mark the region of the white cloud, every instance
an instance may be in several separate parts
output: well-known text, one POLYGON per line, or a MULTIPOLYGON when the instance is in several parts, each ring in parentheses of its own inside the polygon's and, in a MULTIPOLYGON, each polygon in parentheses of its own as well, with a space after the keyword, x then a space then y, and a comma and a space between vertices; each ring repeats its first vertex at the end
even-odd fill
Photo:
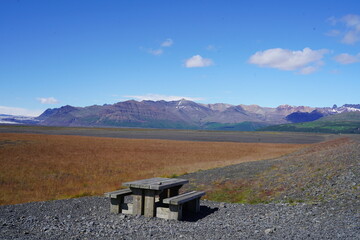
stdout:
POLYGON ((340 36, 342 37, 341 41, 346 44, 353 44, 359 41, 360 41, 360 15, 350 14, 348 14, 339 19, 332 17, 328 19, 331 25, 336 25, 339 23, 343 23, 345 29, 341 30, 342 31, 334 29, 327 33, 328 36, 340 36))
POLYGON ((55 104, 59 103, 59 101, 53 97, 48 97, 50 98, 37 98, 38 101, 42 104, 55 104))
POLYGON ((353 28, 355 30, 360 31, 360 15, 349 14, 345 16, 342 19, 343 23, 344 21, 345 23, 349 28, 353 28))
POLYGON ((348 31, 348 33, 347 31, 342 39, 342 42, 348 44, 353 44, 360 40, 360 31, 348 31))
POLYGON ((148 52, 153 55, 157 56, 162 54, 163 52, 163 50, 161 49, 149 49, 148 52))
POLYGON ((170 101, 174 101, 182 99, 184 99, 192 101, 196 101, 203 100, 203 98, 190 97, 178 96, 171 96, 155 94, 147 94, 145 95, 139 95, 123 96, 124 98, 133 99, 138 101, 147 100, 157 101, 161 100, 170 101))
POLYGON ((170 38, 166 39, 161 45, 163 47, 168 47, 172 46, 174 42, 172 42, 174 41, 170 38))
POLYGON ((38 116, 44 112, 41 110, 32 110, 21 108, 10 107, 4 106, 0 106, 0 114, 14 115, 27 116, 34 116, 32 117, 38 116))
POLYGON ((196 55, 190 58, 185 61, 185 65, 187 68, 200 67, 205 67, 213 65, 213 61, 210 59, 201 57, 200 55, 196 55))
POLYGON ((334 57, 334 60, 338 62, 338 63, 345 64, 349 64, 353 63, 360 62, 360 53, 354 56, 346 53, 344 53, 339 55, 338 55, 334 57))
POLYGON ((279 48, 275 48, 257 52, 249 58, 249 63, 257 65, 261 67, 266 67, 289 71, 298 71, 302 74, 308 74, 312 73, 318 69, 323 63, 321 60, 324 54, 328 53, 329 51, 325 49, 315 50, 308 48, 304 48, 303 50, 295 51, 279 48))
MULTIPOLYGON (((145 49, 147 52, 155 56, 158 56, 163 54, 164 53, 164 49, 163 48, 169 47, 173 45, 174 41, 170 38, 166 39, 163 43, 162 41, 160 48, 155 49, 151 48, 149 49, 145 49)), ((143 49, 142 46, 141 49, 143 49)))

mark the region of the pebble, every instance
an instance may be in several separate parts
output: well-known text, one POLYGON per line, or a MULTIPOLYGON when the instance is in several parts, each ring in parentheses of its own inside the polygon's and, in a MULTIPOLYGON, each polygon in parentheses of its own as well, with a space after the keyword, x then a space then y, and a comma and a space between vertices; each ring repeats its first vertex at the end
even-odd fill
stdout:
POLYGON ((276 228, 269 228, 264 231, 266 235, 267 234, 270 234, 275 232, 276 230, 276 228))

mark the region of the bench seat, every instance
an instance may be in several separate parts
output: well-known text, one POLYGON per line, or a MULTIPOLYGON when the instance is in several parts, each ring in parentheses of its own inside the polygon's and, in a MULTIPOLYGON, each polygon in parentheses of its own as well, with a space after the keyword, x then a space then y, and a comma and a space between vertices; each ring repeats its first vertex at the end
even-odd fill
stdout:
POLYGON ((202 192, 197 191, 194 191, 185 193, 172 197, 164 199, 162 200, 163 204, 166 204, 170 207, 158 207, 156 210, 156 216, 160 218, 171 219, 181 220, 182 216, 183 208, 187 213, 187 211, 196 213, 200 211, 200 198, 205 195, 205 192, 201 191, 202 192))
POLYGON ((131 214, 132 212, 132 206, 133 205, 124 203, 124 197, 128 195, 131 195, 132 193, 131 189, 123 189, 111 192, 110 192, 103 194, 107 197, 110 197, 110 212, 113 213, 122 213, 131 214))

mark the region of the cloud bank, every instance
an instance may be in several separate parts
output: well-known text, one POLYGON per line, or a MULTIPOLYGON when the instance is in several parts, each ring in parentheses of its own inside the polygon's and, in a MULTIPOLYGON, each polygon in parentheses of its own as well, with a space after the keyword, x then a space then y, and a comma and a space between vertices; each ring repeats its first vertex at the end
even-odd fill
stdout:
POLYGON ((206 67, 210 66, 214 64, 212 60, 207 58, 203 58, 203 57, 199 55, 196 55, 190 58, 185 61, 185 67, 189 68, 200 67, 206 67))
POLYGON ((50 98, 37 98, 38 101, 42 104, 55 104, 59 103, 59 101, 53 97, 48 97, 50 98))
POLYGON ((10 107, 4 106, 0 106, 0 114, 14 115, 23 116, 29 116, 33 117, 38 116, 44 112, 41 110, 32 110, 21 108, 10 107))
POLYGON ((290 71, 297 71, 302 74, 309 74, 315 72, 323 63, 321 60, 325 54, 329 52, 328 50, 324 49, 317 50, 313 50, 309 48, 304 48, 303 50, 295 51, 279 48, 274 48, 263 51, 259 51, 250 57, 248 61, 249 63, 257 65, 261 67, 266 67, 273 68, 281 70, 290 71))
POLYGON ((144 95, 137 95, 123 96, 124 98, 133 99, 139 101, 145 100, 158 101, 162 100, 169 101, 175 101, 179 100, 184 99, 192 101, 196 101, 203 100, 203 98, 178 96, 173 96, 154 94, 148 94, 144 95))

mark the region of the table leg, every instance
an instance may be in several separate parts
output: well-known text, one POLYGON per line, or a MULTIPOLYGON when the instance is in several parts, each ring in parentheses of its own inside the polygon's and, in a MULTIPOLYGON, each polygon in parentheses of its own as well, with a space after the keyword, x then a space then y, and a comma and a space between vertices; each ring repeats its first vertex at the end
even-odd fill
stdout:
POLYGON ((145 190, 145 199, 144 212, 144 216, 149 217, 155 217, 156 213, 155 212, 155 191, 153 190, 145 190))
POLYGON ((143 190, 134 188, 131 188, 133 195, 133 215, 142 215, 144 211, 143 209, 144 203, 144 199, 143 190))

